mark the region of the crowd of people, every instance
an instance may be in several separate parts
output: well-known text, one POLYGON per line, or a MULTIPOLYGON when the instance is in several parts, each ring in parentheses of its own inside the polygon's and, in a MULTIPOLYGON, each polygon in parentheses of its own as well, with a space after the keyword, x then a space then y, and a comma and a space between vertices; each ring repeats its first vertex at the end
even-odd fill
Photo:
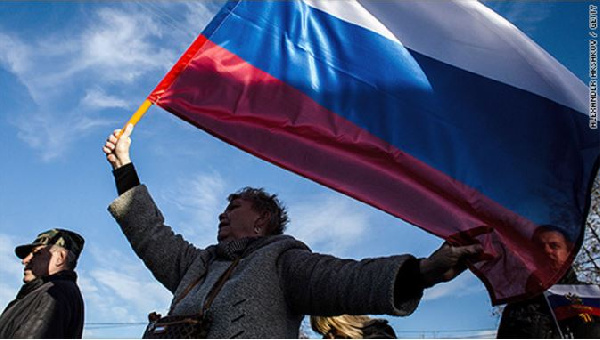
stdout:
MULTIPOLYGON (((298 338, 301 323, 305 315, 310 315, 312 328, 326 338, 395 338, 396 334, 386 320, 372 318, 366 315, 408 316, 416 309, 425 290, 439 283, 450 281, 466 269, 467 261, 476 259, 482 251, 482 245, 455 246, 445 243, 428 257, 419 259, 407 254, 364 260, 349 260, 312 252, 308 246, 284 232, 288 221, 287 211, 276 196, 258 188, 246 187, 228 196, 228 205, 219 216, 216 243, 204 249, 197 248, 167 226, 147 187, 141 183, 130 156, 132 125, 128 125, 119 138, 119 129, 109 136, 103 147, 106 158, 112 167, 118 196, 109 206, 109 210, 134 250, 159 282, 174 295, 167 316, 151 313, 144 338, 298 338)), ((15 252, 24 266, 23 286, 0 316, 0 338, 81 338, 84 319, 84 303, 77 282, 76 266, 85 241, 78 233, 63 229, 53 229, 39 234, 32 243, 16 247, 15 252)), ((553 321, 550 310, 543 297, 537 296, 529 300, 508 304, 502 314, 498 338, 550 338, 559 336, 558 328, 563 326, 553 321)), ((543 248, 558 269, 566 260, 573 243, 557 229, 545 225, 534 236, 534 242, 543 248)), ((572 269, 560 283, 579 284, 572 269)), ((568 324, 572 336, 582 325, 568 324)))

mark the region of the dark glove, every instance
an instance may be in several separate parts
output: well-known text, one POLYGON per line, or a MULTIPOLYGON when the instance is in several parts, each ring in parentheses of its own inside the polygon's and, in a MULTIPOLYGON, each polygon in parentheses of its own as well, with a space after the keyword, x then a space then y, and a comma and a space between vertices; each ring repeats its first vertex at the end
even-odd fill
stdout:
POLYGON ((467 267, 466 260, 477 257, 484 249, 480 244, 476 244, 465 246, 452 246, 445 242, 442 246, 428 257, 420 260, 419 267, 423 283, 426 287, 430 287, 438 283, 450 281, 464 271, 467 267))

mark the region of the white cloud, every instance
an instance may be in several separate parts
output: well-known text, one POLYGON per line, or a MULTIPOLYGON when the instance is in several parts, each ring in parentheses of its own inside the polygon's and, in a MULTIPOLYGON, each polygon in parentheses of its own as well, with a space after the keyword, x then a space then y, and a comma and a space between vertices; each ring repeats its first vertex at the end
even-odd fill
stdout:
POLYGON ((75 113, 64 112, 62 116, 57 116, 49 112, 38 111, 37 112, 13 118, 13 122, 18 128, 18 137, 34 149, 39 152, 43 161, 50 161, 59 157, 82 137, 97 127, 104 127, 114 125, 112 121, 104 119, 95 119, 75 113))
POLYGON ((132 100, 128 100, 107 94, 102 88, 98 88, 87 89, 85 97, 81 98, 81 106, 85 107, 89 107, 101 109, 108 108, 113 108, 132 109, 135 105, 132 100))
POLYGON ((333 254, 337 256, 346 256, 352 253, 352 249, 360 242, 367 229, 368 223, 368 216, 356 209, 356 203, 348 199, 340 198, 340 196, 328 195, 313 199, 309 202, 292 205, 288 209, 294 218, 289 228, 288 232, 309 245, 312 249, 320 252, 333 254))
POLYGON ((96 264, 89 271, 79 270, 79 283, 86 303, 87 313, 89 322, 128 322, 133 323, 145 321, 147 314, 152 311, 166 312, 171 300, 171 293, 153 278, 147 268, 138 260, 132 252, 127 254, 112 248, 92 246, 88 250, 88 254, 96 264), (109 261, 105 259, 118 259, 118 261, 109 261))
POLYGON ((16 296, 19 288, 12 285, 1 282, 0 283, 0 310, 2 310, 6 307, 9 302, 13 300, 16 296))
POLYGON ((0 234, 0 263, 3 263, 0 267, 0 310, 2 310, 8 303, 14 299, 22 283, 23 269, 19 259, 15 255, 14 250, 16 245, 19 244, 14 237, 4 234, 0 234))
POLYGON ((63 96, 70 90, 90 86, 112 85, 116 83, 130 83, 146 73, 158 70, 165 71, 177 60, 175 51, 162 47, 158 42, 166 29, 155 24, 151 18, 140 14, 129 14, 122 10, 107 8, 103 8, 93 15, 93 20, 87 21, 88 26, 80 27, 78 31, 66 36, 62 33, 40 34, 39 39, 26 42, 17 36, 0 32, 0 60, 30 91, 32 98, 39 104, 45 104, 63 96))
POLYGON ((497 335, 497 330, 488 330, 486 331, 482 331, 476 332, 476 333, 471 335, 471 338, 486 339, 495 339, 497 335))
POLYGON ((218 222, 218 216, 220 212, 224 207, 226 202, 225 182, 219 173, 214 172, 209 174, 199 174, 191 179, 187 178, 179 179, 174 186, 164 191, 161 195, 165 204, 178 210, 177 215, 179 220, 175 221, 177 227, 185 236, 191 242, 201 247, 211 244, 215 242, 218 222))
POLYGON ((0 32, 0 62, 5 68, 14 73, 22 73, 30 67, 29 63, 31 51, 28 46, 19 40, 7 34, 0 32))
POLYGON ((212 5, 206 2, 185 2, 186 8, 185 12, 186 16, 185 32, 194 37, 198 34, 205 24, 209 22, 216 13, 215 9, 221 5, 212 5))
POLYGON ((158 68, 166 70, 175 62, 176 55, 173 51, 160 47, 155 43, 156 39, 161 37, 165 29, 157 25, 151 17, 139 14, 132 15, 116 9, 105 8, 97 12, 98 21, 93 23, 91 27, 85 30, 81 38, 81 57, 75 60, 71 72, 86 70, 91 68, 100 70, 100 76, 105 80, 115 82, 131 82, 150 70, 158 68))
POLYGON ((81 21, 81 26, 75 28, 70 20, 65 22, 65 31, 57 30, 42 32, 34 37, 21 37, 15 33, 0 32, 0 65, 15 75, 18 80, 28 91, 28 95, 40 109, 11 115, 11 122, 18 128, 18 136, 41 155, 42 160, 49 161, 59 158, 84 135, 97 128, 116 124, 96 115, 96 111, 109 108, 133 111, 146 93, 140 94, 136 92, 139 80, 144 80, 144 76, 151 75, 152 83, 169 70, 179 55, 196 36, 215 13, 216 7, 208 3, 141 3, 134 4, 110 4, 89 14, 90 20, 81 21))
POLYGON ((163 309, 169 306, 171 298, 171 293, 166 290, 161 284, 156 281, 146 281, 139 278, 141 277, 133 273, 125 272, 119 268, 117 269, 96 269, 90 272, 90 275, 100 287, 109 290, 111 295, 119 298, 131 304, 137 312, 133 312, 127 308, 125 308, 123 303, 112 305, 111 310, 116 311, 127 317, 134 318, 129 321, 139 321, 141 317, 158 308, 163 309))
POLYGON ((0 263, 2 263, 2 266, 0 266, 0 271, 7 275, 14 277, 18 277, 22 276, 23 272, 23 268, 21 264, 19 259, 15 256, 15 248, 18 243, 15 238, 9 235, 4 234, 0 234, 0 263))
POLYGON ((423 300, 433 300, 451 296, 455 297, 459 297, 474 294, 483 291, 484 287, 478 279, 474 275, 469 272, 466 272, 449 282, 438 284, 429 289, 425 290, 423 300))
POLYGON ((0 234, 0 263, 2 264, 0 267, 0 311, 2 311, 7 304, 15 298, 17 293, 22 286, 23 270, 23 266, 20 259, 17 258, 14 250, 17 245, 28 243, 31 240, 26 240, 21 237, 5 234, 0 234))
POLYGON ((11 116, 10 121, 18 128, 18 136, 41 155, 42 160, 47 161, 59 158, 84 135, 97 128, 115 124, 93 113, 99 109, 114 108, 131 110, 136 105, 122 98, 140 98, 137 94, 131 95, 135 87, 130 84, 144 75, 166 72, 176 60, 177 55, 169 46, 163 47, 163 35, 171 31, 155 23, 152 17, 133 11, 128 11, 111 8, 102 8, 90 16, 94 19, 83 21, 85 25, 66 34, 57 30, 46 34, 42 32, 31 40, 22 39, 16 34, 0 33, 0 65, 13 73, 23 86, 28 89, 28 95, 39 108, 33 112, 20 112, 11 116), (110 92, 119 93, 119 98, 110 92))
POLYGON ((86 328, 84 328, 82 338, 85 339, 96 338, 96 332, 92 330, 90 330, 86 328))

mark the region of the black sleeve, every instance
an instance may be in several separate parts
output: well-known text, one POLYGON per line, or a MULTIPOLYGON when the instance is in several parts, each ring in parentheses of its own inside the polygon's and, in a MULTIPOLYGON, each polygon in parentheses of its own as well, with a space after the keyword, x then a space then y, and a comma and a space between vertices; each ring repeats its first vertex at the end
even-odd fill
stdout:
POLYGON ((420 260, 413 258, 408 258, 403 264, 398 272, 395 287, 394 302, 397 307, 404 301, 411 299, 418 298, 423 295, 423 291, 426 287, 424 283, 420 272, 419 265, 420 260), (412 280, 408 280, 407 278, 416 278, 412 280))
POLYGON ((115 178, 115 182, 117 190, 119 196, 134 187, 140 185, 139 177, 132 162, 117 169, 113 170, 113 174, 115 178))

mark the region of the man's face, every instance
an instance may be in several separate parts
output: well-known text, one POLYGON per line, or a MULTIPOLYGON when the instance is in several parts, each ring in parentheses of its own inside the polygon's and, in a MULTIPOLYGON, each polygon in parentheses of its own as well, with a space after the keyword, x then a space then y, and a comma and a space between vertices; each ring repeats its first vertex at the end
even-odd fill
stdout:
POLYGON ((217 238, 219 242, 228 242, 246 237, 257 236, 254 228, 260 216, 257 212, 252 209, 252 202, 239 198, 231 201, 223 213, 219 214, 219 226, 217 238))
POLYGON ((552 262, 552 267, 556 269, 560 268, 564 264, 568 257, 569 248, 566 240, 562 234, 558 232, 552 231, 548 231, 542 233, 537 237, 535 241, 543 250, 546 255, 552 262))
POLYGON ((21 261, 24 266, 24 276, 23 281, 27 283, 34 280, 37 276, 38 277, 49 275, 49 269, 52 261, 53 253, 49 251, 50 247, 41 245, 36 247, 21 261))

